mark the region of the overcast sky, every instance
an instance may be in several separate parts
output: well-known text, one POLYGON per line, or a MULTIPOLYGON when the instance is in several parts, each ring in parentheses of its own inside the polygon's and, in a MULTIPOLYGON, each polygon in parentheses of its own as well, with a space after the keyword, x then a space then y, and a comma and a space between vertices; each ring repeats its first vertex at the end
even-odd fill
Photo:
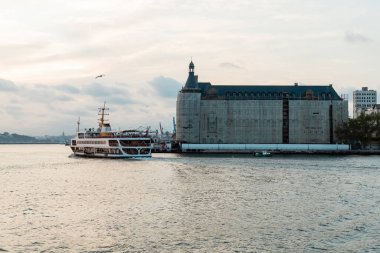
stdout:
POLYGON ((175 114, 176 94, 187 79, 188 65, 192 56, 200 81, 216 84, 242 85, 289 85, 295 82, 307 85, 326 85, 332 83, 338 94, 348 94, 351 100, 353 90, 366 86, 380 91, 379 59, 380 53, 380 1, 374 0, 228 0, 202 1, 94 0, 61 1, 57 0, 0 0, 0 101, 0 133, 5 132, 33 135, 45 135, 74 134, 79 115, 83 127, 97 127, 97 109, 106 100, 110 111, 111 125, 116 129, 132 128, 149 125, 156 130, 161 121, 165 130, 172 131, 172 118, 175 114), (100 74, 106 74, 101 78, 94 79, 100 74))

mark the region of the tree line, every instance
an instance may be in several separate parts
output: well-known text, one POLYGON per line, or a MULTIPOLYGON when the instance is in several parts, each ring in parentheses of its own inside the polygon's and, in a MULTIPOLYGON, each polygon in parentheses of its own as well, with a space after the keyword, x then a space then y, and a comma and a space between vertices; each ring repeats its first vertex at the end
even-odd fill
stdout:
POLYGON ((4 132, 5 133, 0 133, 0 144, 24 143, 65 143, 70 141, 70 139, 74 136, 63 136, 65 135, 59 136, 53 136, 35 137, 24 135, 22 135, 14 133, 4 132))
POLYGON ((353 148, 360 149, 364 149, 371 143, 380 144, 380 113, 373 113, 371 114, 360 114, 356 119, 350 119, 338 126, 335 132, 338 140, 344 143, 351 144, 353 148))

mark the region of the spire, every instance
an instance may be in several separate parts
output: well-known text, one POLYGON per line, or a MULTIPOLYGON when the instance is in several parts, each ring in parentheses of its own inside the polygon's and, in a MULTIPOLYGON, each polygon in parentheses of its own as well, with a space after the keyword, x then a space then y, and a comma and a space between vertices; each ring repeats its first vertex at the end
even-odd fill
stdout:
POLYGON ((194 67, 195 69, 194 62, 193 64, 192 59, 189 65, 189 72, 194 72, 194 67))
POLYGON ((191 59, 191 61, 189 65, 189 75, 185 85, 185 89, 194 89, 198 88, 198 80, 197 76, 194 75, 194 70, 195 66, 191 59))

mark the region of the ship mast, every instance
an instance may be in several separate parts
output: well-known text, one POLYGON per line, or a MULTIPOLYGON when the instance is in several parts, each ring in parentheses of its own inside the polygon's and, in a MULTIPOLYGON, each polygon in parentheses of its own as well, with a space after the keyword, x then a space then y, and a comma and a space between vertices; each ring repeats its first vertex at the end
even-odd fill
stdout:
POLYGON ((99 120, 99 128, 100 132, 103 126, 105 121, 107 121, 104 117, 105 115, 109 115, 109 114, 104 112, 107 110, 109 110, 109 108, 105 108, 105 106, 106 102, 105 101, 103 107, 99 108, 98 107, 99 111, 98 115, 101 116, 99 120))

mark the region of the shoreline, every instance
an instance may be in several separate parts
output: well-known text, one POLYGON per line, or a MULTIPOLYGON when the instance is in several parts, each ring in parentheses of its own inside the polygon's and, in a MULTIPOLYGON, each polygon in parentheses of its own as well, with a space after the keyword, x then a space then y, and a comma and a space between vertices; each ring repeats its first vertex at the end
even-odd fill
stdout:
MULTIPOLYGON (((380 150, 333 150, 335 151, 327 150, 320 150, 310 151, 312 150, 304 151, 299 151, 279 150, 268 150, 271 154, 276 155, 335 155, 339 156, 350 155, 380 155, 380 150)), ((190 154, 253 154, 257 152, 261 152, 263 150, 256 150, 258 151, 252 150, 254 151, 205 151, 177 152, 173 152, 171 153, 190 154)))
MULTIPOLYGON (((380 150, 268 150, 267 151, 274 155, 278 154, 279 155, 380 155, 380 150)), ((179 150, 168 151, 163 152, 157 151, 151 153, 168 153, 189 154, 253 154, 257 152, 261 152, 263 150, 205 150, 189 151, 183 152, 179 150)), ((49 142, 43 143, 28 143, 0 143, 0 145, 61 145, 65 146, 65 143, 53 143, 49 142)))
POLYGON ((36 145, 43 144, 52 144, 65 145, 65 143, 59 143, 45 142, 31 143, 25 142, 22 142, 18 143, 0 143, 0 145, 33 145, 38 144, 36 145))

